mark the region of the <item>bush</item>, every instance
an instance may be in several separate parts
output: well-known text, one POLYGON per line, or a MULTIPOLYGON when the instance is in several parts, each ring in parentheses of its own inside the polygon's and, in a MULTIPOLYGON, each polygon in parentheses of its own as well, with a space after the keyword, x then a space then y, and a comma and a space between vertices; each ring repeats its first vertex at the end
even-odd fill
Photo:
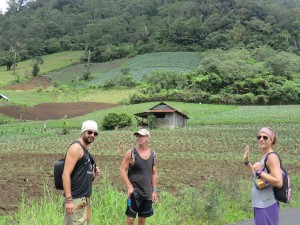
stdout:
POLYGON ((117 127, 122 128, 127 126, 131 126, 132 124, 132 118, 128 115, 124 113, 109 113, 108 115, 104 117, 102 124, 103 129, 106 130, 113 130, 117 127))
POLYGON ((68 121, 64 120, 63 123, 62 131, 62 135, 66 135, 70 133, 70 129, 68 121))
POLYGON ((129 101, 130 104, 136 104, 145 102, 149 101, 146 95, 145 95, 141 93, 134 93, 134 94, 130 96, 129 101))

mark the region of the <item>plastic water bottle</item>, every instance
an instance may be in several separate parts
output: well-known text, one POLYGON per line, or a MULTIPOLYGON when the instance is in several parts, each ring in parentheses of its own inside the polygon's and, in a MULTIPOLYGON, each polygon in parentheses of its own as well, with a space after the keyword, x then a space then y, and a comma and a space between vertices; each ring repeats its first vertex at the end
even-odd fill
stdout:
POLYGON ((127 204, 130 208, 131 204, 131 200, 130 197, 127 201, 127 204))

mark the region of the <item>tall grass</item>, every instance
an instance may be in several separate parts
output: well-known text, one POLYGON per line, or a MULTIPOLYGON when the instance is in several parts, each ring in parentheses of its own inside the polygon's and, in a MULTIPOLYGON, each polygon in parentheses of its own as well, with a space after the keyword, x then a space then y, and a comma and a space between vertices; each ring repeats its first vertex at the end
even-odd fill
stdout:
MULTIPOLYGON (((157 203, 153 205, 155 215, 147 219, 147 225, 220 225, 231 224, 244 219, 252 217, 252 211, 250 197, 251 181, 237 180, 233 179, 228 181, 221 180, 214 182, 210 182, 198 189, 191 187, 186 187, 176 196, 166 192, 159 193, 159 198, 157 203)), ((0 220, 0 224, 39 225, 54 225, 62 224, 63 220, 63 198, 57 193, 48 189, 45 184, 44 194, 41 199, 34 201, 29 201, 23 195, 19 209, 15 216, 0 220)), ((93 189, 92 202, 92 218, 91 225, 102 224, 109 225, 124 224, 126 219, 125 213, 126 203, 126 198, 125 193, 117 190, 104 175, 99 184, 93 189)), ((295 182, 293 186, 293 199, 290 205, 299 206, 300 197, 299 192, 300 185, 299 182, 295 182)), ((292 178, 294 181, 300 181, 300 176, 292 178)))

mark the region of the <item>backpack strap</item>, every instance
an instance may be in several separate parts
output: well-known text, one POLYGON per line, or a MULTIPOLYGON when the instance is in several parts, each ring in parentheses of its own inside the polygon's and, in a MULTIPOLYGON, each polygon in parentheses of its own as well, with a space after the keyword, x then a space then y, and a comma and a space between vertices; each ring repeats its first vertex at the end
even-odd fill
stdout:
POLYGON ((153 166, 156 165, 157 160, 157 156, 156 152, 153 151, 153 166))
POLYGON ((280 163, 280 168, 282 168, 282 164, 280 156, 277 154, 279 153, 277 153, 273 151, 274 152, 271 152, 267 153, 267 154, 264 160, 264 168, 262 169, 266 168, 267 172, 270 173, 270 172, 269 168, 268 168, 266 163, 268 158, 270 154, 276 154, 279 159, 280 163))
MULTIPOLYGON (((136 153, 136 148, 134 147, 131 148, 131 153, 130 166, 133 166, 135 161, 137 152, 136 153)), ((151 150, 151 153, 153 153, 153 161, 152 166, 154 166, 156 164, 157 156, 155 152, 151 150)))
POLYGON ((132 146, 131 151, 130 166, 133 166, 135 162, 136 156, 136 150, 134 146, 133 148, 132 146))

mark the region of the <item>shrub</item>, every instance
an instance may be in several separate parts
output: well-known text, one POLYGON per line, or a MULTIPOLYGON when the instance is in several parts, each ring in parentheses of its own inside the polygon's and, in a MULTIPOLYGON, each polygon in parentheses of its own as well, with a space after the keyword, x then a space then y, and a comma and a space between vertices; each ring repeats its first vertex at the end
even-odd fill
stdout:
POLYGON ((131 126, 132 124, 132 118, 128 115, 124 113, 109 113, 108 115, 104 117, 102 124, 103 129, 106 130, 112 130, 116 128, 117 127, 122 128, 127 126, 131 126))
POLYGON ((131 97, 130 95, 129 102, 131 104, 136 104, 144 102, 147 102, 148 100, 147 96, 143 95, 145 94, 140 93, 137 93, 133 94, 131 97))
POLYGON ((105 81, 103 85, 101 86, 104 88, 123 87, 134 87, 138 84, 137 83, 132 76, 128 75, 122 75, 115 77, 105 81))
POLYGON ((70 133, 70 129, 68 121, 64 120, 63 122, 62 133, 64 135, 66 135, 70 133))

